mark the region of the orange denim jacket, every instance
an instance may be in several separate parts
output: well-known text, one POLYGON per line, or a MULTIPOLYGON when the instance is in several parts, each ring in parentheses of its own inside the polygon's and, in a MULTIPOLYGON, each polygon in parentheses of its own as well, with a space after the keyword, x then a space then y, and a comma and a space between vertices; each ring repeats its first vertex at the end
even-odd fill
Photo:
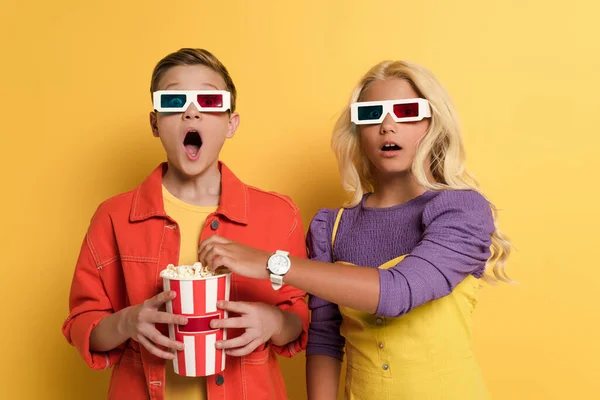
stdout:
MULTIPOLYGON (((131 338, 117 348, 105 353, 89 351, 90 333, 103 317, 129 306, 139 304, 163 290, 159 272, 169 264, 178 264, 180 239, 177 224, 165 214, 162 197, 162 177, 168 166, 162 164, 135 190, 115 196, 101 204, 92 219, 83 243, 74 274, 69 301, 70 313, 63 326, 63 332, 68 342, 75 346, 87 364, 94 369, 113 368, 107 399, 163 399, 166 361, 151 354, 131 338)), ((273 290, 269 281, 251 279, 232 274, 230 297, 232 301, 264 302, 298 314, 302 320, 303 330, 299 338, 285 346, 280 347, 267 343, 245 357, 227 357, 225 371, 207 378, 208 400, 269 399, 288 399, 276 355, 290 357, 302 351, 306 346, 309 315, 304 292, 285 284, 278 292, 273 290)), ((282 249, 297 257, 307 257, 303 229, 298 208, 289 198, 245 185, 223 164, 219 163, 222 176, 221 198, 218 210, 207 218, 200 241, 214 234, 271 252, 282 249)), ((240 335, 244 330, 229 329, 228 337, 232 338, 240 335)), ((166 326, 162 325, 158 329, 168 335, 166 326)))

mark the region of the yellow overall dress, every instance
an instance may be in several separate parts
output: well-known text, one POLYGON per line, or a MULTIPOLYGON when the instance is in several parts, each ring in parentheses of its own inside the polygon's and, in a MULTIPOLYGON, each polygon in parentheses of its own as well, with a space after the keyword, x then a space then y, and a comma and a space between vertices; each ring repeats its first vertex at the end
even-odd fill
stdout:
MULTIPOLYGON (((480 369, 473 354, 472 343, 472 313, 476 303, 476 294, 480 285, 479 279, 470 275, 455 288, 449 295, 422 305, 399 317, 381 317, 339 306, 343 319, 340 332, 346 339, 347 368, 346 372, 345 399, 350 400, 437 400, 441 399, 472 400, 485 400, 489 398, 480 369)), ((332 249, 343 210, 342 208, 337 215, 332 234, 332 249)), ((395 265, 406 256, 400 256, 378 267, 386 269, 395 265)), ((334 261, 343 263, 343 259, 334 261)))

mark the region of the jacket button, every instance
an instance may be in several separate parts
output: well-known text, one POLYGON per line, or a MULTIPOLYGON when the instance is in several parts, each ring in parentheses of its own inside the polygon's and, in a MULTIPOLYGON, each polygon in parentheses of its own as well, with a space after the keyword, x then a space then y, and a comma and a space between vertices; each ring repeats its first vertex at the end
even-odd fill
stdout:
POLYGON ((387 370, 389 369, 389 365, 387 364, 383 364, 382 366, 383 370, 387 370))
POLYGON ((219 227, 219 221, 216 219, 211 222, 210 226, 212 230, 217 230, 219 227))
POLYGON ((383 323, 383 319, 380 317, 379 316, 376 320, 376 325, 382 325, 383 323))
POLYGON ((218 375, 216 378, 216 384, 219 386, 223 385, 224 381, 224 377, 222 375, 218 375))

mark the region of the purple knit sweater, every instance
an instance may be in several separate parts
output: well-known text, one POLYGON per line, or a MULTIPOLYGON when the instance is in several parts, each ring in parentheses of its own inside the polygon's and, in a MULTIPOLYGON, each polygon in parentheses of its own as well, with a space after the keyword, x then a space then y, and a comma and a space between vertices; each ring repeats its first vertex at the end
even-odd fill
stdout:
MULTIPOLYGON (((387 270, 379 269, 380 293, 376 316, 400 316, 425 303, 446 296, 464 279, 469 275, 481 277, 490 254, 491 237, 494 227, 492 213, 486 198, 474 191, 450 191, 427 192, 405 203, 387 208, 371 208, 364 205, 368 194, 364 196, 360 204, 344 211, 336 236, 333 255, 331 249, 331 238, 337 210, 323 209, 318 212, 311 223, 307 239, 310 259, 327 262, 344 261, 358 265, 376 268, 388 261, 402 255, 408 256, 395 266, 387 270)), ((342 360, 345 340, 339 333, 342 317, 337 305, 311 295, 308 306, 312 310, 307 355, 322 354, 342 360)))

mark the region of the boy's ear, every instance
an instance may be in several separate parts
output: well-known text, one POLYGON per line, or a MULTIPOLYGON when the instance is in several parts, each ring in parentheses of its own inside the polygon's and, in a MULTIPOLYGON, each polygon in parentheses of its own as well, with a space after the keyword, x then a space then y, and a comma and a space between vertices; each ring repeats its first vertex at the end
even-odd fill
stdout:
POLYGON ((149 116, 150 120, 150 123, 154 138, 155 137, 159 137, 158 127, 157 122, 157 114, 155 111, 151 111, 149 116))
POLYGON ((240 122, 240 117, 239 113, 235 112, 229 116, 229 127, 227 135, 227 138, 232 138, 235 134, 240 122))

